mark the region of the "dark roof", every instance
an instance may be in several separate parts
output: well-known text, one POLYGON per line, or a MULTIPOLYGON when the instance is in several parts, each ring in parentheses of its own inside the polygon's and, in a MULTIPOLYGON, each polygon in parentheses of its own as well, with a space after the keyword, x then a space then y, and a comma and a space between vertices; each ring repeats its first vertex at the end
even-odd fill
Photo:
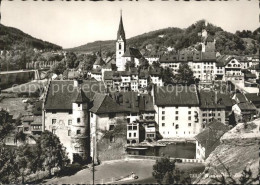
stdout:
POLYGON ((125 41, 126 40, 125 35, 125 33, 123 25, 122 16, 120 18, 119 28, 117 34, 117 39, 118 41, 121 35, 121 38, 125 41))
MULTIPOLYGON (((45 111, 46 110, 64 110, 69 111, 67 110, 72 110, 72 104, 75 100, 78 94, 78 87, 74 87, 74 81, 70 80, 64 80, 54 81, 56 80, 52 81, 51 80, 48 90, 44 104, 45 111)), ((97 82, 89 80, 84 80, 82 84, 82 89, 85 94, 86 97, 91 100, 96 92, 105 92, 105 87, 103 83, 101 82, 97 82)))
POLYGON ((172 63, 180 61, 178 59, 178 55, 164 55, 160 58, 159 62, 162 63, 172 63))
POLYGON ((199 93, 200 100, 201 104, 201 108, 226 108, 226 103, 223 101, 228 101, 223 99, 223 95, 224 97, 225 95, 227 100, 228 98, 231 103, 231 98, 227 95, 226 94, 222 94, 216 91, 205 91, 201 90, 199 93))
POLYGON ((106 64, 102 58, 102 57, 99 56, 96 60, 94 64, 94 65, 98 65, 102 66, 106 64))
POLYGON ((90 103, 89 97, 88 99, 85 94, 81 88, 79 88, 77 92, 76 99, 75 98, 74 103, 90 103))
POLYGON ((34 115, 42 115, 42 103, 44 102, 40 101, 38 103, 37 101, 34 105, 33 112, 34 115))
POLYGON ((199 104, 199 100, 196 88, 195 86, 184 86, 178 85, 180 86, 171 86, 159 87, 155 87, 154 92, 155 100, 155 104, 159 106, 198 106, 199 104))
POLYGON ((204 148, 205 146, 205 157, 207 158, 210 153, 218 146, 220 142, 220 138, 229 130, 229 127, 226 125, 214 119, 204 130, 194 137, 204 148))
POLYGON ((205 61, 216 61, 216 53, 214 52, 202 52, 202 60, 205 61))
POLYGON ((240 93, 236 93, 235 95, 239 102, 237 103, 242 103, 247 102, 247 100, 244 94, 240 93))
POLYGON ((123 106, 125 110, 132 113, 145 112, 154 112, 153 103, 153 98, 149 95, 139 95, 138 92, 128 91, 130 92, 120 92, 112 93, 112 97, 119 105, 123 106))
POLYGON ((254 93, 249 93, 245 94, 245 95, 248 100, 254 102, 252 103, 256 102, 260 102, 260 94, 254 93))
POLYGON ((113 79, 114 71, 105 71, 104 74, 104 80, 112 80, 113 79))
POLYGON ((138 49, 134 48, 127 48, 126 52, 124 53, 122 57, 129 57, 138 58, 138 59, 142 58, 142 55, 138 49))
POLYGON ((245 78, 256 78, 256 75, 251 73, 245 73, 244 76, 245 74, 245 78))
POLYGON ((247 102, 242 102, 244 103, 239 103, 237 104, 238 106, 241 110, 242 111, 255 111, 256 109, 255 105, 253 103, 247 102))
POLYGON ((117 113, 126 112, 126 110, 121 106, 115 102, 112 98, 107 95, 98 93, 96 93, 93 98, 93 107, 89 110, 92 112, 96 113, 96 114, 113 113, 117 113))
POLYGON ((139 79, 145 79, 149 78, 149 72, 147 71, 141 71, 139 75, 139 79))

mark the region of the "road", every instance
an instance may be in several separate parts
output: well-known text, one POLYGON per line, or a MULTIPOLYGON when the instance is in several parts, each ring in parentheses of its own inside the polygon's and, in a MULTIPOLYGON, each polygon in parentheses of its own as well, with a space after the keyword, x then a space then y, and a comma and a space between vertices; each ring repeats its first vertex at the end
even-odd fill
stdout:
MULTIPOLYGON (((152 176, 153 166, 156 162, 153 160, 123 160, 119 161, 106 162, 100 165, 95 167, 96 171, 95 172, 95 184, 110 183, 138 183, 156 183, 156 180, 152 176), (131 174, 133 171, 139 178, 135 180, 126 181, 114 182, 114 180, 131 174)), ((47 179, 42 183, 51 184, 92 184, 92 173, 89 169, 85 169, 80 171, 74 175, 57 178, 47 179)), ((176 166, 181 170, 192 170, 199 171, 198 173, 203 171, 204 167, 202 164, 188 163, 184 164, 180 163, 176 166)))

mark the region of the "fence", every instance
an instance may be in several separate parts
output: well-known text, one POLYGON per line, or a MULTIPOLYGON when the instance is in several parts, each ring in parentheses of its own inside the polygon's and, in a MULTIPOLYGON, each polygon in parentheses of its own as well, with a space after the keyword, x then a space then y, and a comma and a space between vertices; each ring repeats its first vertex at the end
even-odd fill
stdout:
MULTIPOLYGON (((204 163, 204 160, 197 159, 193 159, 179 158, 174 158, 170 157, 170 159, 171 161, 176 160, 177 162, 188 163, 204 163)), ((156 160, 162 158, 159 156, 151 156, 135 155, 127 155, 126 158, 129 159, 145 159, 156 160)))

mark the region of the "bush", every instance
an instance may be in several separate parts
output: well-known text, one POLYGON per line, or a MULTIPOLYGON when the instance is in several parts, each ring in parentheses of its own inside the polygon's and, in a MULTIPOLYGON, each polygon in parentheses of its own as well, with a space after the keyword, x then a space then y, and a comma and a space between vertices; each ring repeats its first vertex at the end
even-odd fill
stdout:
POLYGON ((79 171, 83 169, 82 165, 81 165, 78 163, 72 163, 74 164, 69 164, 69 165, 61 169, 58 173, 58 175, 59 177, 64 176, 70 176, 75 174, 79 171))

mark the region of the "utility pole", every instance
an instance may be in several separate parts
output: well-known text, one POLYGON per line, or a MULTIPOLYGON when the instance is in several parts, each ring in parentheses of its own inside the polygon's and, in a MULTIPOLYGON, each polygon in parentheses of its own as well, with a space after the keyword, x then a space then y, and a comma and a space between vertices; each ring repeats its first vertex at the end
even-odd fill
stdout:
POLYGON ((96 149, 95 144, 96 144, 95 140, 95 136, 93 136, 93 155, 92 160, 93 170, 92 168, 93 172, 92 170, 93 175, 92 173, 93 177, 93 185, 95 184, 95 166, 94 168, 95 162, 94 163, 95 153, 95 147, 96 149))

